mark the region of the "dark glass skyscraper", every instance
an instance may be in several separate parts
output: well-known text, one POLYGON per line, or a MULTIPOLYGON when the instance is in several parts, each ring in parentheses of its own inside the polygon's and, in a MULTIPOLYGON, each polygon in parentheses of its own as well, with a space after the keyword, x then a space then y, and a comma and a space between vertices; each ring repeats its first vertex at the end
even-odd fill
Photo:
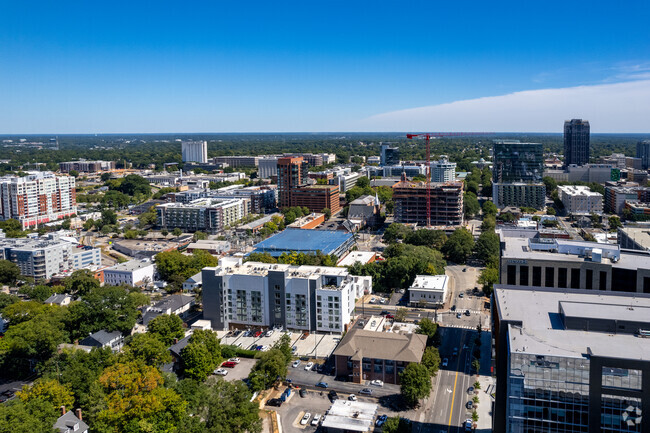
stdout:
POLYGON ((564 150, 565 166, 574 165, 583 165, 589 163, 590 147, 589 149, 590 139, 590 125, 588 121, 580 119, 573 119, 564 123, 564 150))
POLYGON ((542 144, 538 143, 522 143, 517 140, 498 140, 493 143, 494 158, 493 181, 497 183, 528 182, 541 182, 543 175, 543 151, 542 144))
POLYGON ((641 158, 642 162, 642 168, 645 170, 650 167, 650 140, 644 140, 637 143, 636 154, 636 158, 641 158))

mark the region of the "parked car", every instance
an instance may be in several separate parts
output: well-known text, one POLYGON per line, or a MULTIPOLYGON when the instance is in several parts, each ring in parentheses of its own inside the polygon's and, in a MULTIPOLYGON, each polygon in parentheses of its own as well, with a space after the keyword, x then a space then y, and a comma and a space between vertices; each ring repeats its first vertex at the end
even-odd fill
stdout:
POLYGON ((458 347, 454 347, 453 350, 453 355, 454 357, 458 355, 458 347))
POLYGON ((283 403, 281 399, 277 398, 271 398, 273 399, 269 399, 266 403, 266 405, 271 406, 280 407, 282 404, 283 403))
POLYGON ((305 340, 309 335, 309 332, 305 332, 301 337, 301 340, 305 340))
POLYGON ((311 423, 312 426, 317 426, 319 424, 321 417, 321 415, 320 414, 316 414, 312 420, 311 423))
POLYGON ((384 316, 386 317, 384 318, 389 319, 394 319, 394 315, 392 314, 388 314, 384 316))
POLYGON ((460 319, 462 316, 460 312, 459 311, 456 315, 456 318, 460 319))
POLYGON ((460 293, 458 296, 460 297, 458 298, 463 298, 464 297, 464 293, 460 293))
POLYGON ((443 367, 447 367, 448 365, 448 358, 444 358, 442 361, 442 365, 443 367))
POLYGON ((234 368, 237 364, 233 362, 225 361, 221 366, 221 367, 230 368, 234 368))
POLYGON ((385 298, 380 298, 380 302, 381 304, 385 304, 387 302, 385 298))
POLYGON ((472 430, 473 423, 471 419, 467 419, 463 424, 465 433, 466 432, 471 432, 472 430))
POLYGON ((473 394, 474 392, 474 388, 475 387, 471 386, 467 389, 467 393, 469 394, 473 394))
POLYGON ((307 412, 302 418, 300 422, 301 425, 306 425, 311 417, 311 413, 307 412))
POLYGON ((328 388, 328 384, 325 382, 320 382, 316 384, 316 387, 327 388, 328 388))
POLYGON ((453 306, 449 309, 452 311, 455 311, 456 309, 456 305, 451 305, 453 306))
POLYGON ((357 401, 357 398, 355 394, 350 394, 348 398, 348 400, 353 401, 357 401))
POLYGON ((369 302, 369 303, 374 304, 376 303, 376 298, 373 297, 369 302))
POLYGON ((262 331, 256 331, 254 335, 255 338, 256 336, 256 338, 261 336, 262 335, 262 331))
POLYGON ((386 416, 388 415, 384 414, 380 416, 379 416, 376 421, 376 425, 377 427, 381 427, 386 421, 388 417, 386 416))
POLYGON ((374 386, 383 387, 384 383, 383 381, 376 379, 378 380, 373 380, 369 383, 374 386))
POLYGON ((262 345, 260 350, 262 351, 266 351, 270 350, 270 346, 266 345, 263 346, 262 345))
POLYGON ((221 368, 214 370, 214 374, 218 375, 225 376, 228 374, 228 371, 222 368, 221 368))
POLYGON ((297 360, 293 362, 292 365, 293 368, 296 368, 300 366, 301 362, 300 360, 297 360))
POLYGON ((472 409, 473 407, 473 400, 472 402, 471 400, 466 403, 466 408, 468 409, 472 409))
POLYGON ((305 398, 307 393, 307 391, 303 388, 302 387, 299 391, 299 394, 301 398, 305 398))
POLYGON ((297 350, 297 346, 293 345, 291 350, 293 351, 291 352, 295 352, 297 350))
POLYGON ((465 313, 463 313, 467 316, 470 316, 471 315, 470 310, 465 310, 465 313))
POLYGON ((309 362, 305 365, 304 369, 307 371, 310 371, 314 365, 314 363, 313 362, 309 362))
POLYGON ((274 331, 275 330, 270 329, 272 330, 267 331, 265 335, 267 336, 265 337, 269 337, 273 335, 274 331))
POLYGON ((368 388, 364 388, 359 391, 359 394, 366 395, 371 395, 372 393, 372 389, 368 388))
POLYGON ((234 362, 235 364, 239 364, 241 362, 240 358, 232 358, 228 359, 228 362, 234 362))
POLYGON ((292 336, 292 332, 288 331, 285 333, 288 337, 291 337, 292 336))
POLYGON ((329 400, 334 401, 338 399, 338 395, 336 391, 332 390, 328 393, 329 400))

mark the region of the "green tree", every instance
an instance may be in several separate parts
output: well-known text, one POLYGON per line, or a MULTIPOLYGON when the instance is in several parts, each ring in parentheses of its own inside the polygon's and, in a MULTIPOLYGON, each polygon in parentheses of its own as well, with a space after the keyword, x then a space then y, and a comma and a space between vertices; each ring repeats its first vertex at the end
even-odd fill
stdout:
POLYGON ((490 266, 485 268, 482 270, 478 279, 478 283, 482 285, 483 292, 486 296, 490 296, 493 290, 493 285, 498 283, 499 275, 498 269, 490 266))
POLYGON ((31 433, 35 432, 54 433, 60 431, 54 429, 53 426, 61 412, 52 409, 46 401, 38 399, 26 403, 16 400, 9 403, 0 405, 0 433, 31 433))
POLYGON ((425 349, 421 363, 423 365, 428 369, 430 376, 434 376, 437 374, 441 360, 438 350, 434 347, 429 346, 425 349))
POLYGON ((106 182, 111 178, 112 174, 113 173, 107 172, 101 174, 100 178, 102 182, 106 182))
POLYGON ((490 215, 494 216, 497 214, 498 210, 496 206, 492 201, 488 200, 486 201, 485 201, 482 207, 483 214, 486 215, 490 215))
POLYGON ((9 327, 0 346, 0 357, 4 358, 3 367, 6 374, 23 374, 29 371, 34 362, 41 362, 47 360, 54 352, 59 344, 65 340, 66 335, 63 329, 62 314, 56 310, 51 310, 50 314, 41 314, 27 321, 9 327))
POLYGON ((411 433, 412 429, 412 425, 410 420, 396 416, 387 419, 382 428, 382 433, 411 433))
POLYGON ((14 284, 20 275, 21 272, 19 267, 14 263, 8 260, 0 260, 0 283, 5 284, 14 284))
POLYGON ((396 311, 395 316, 395 320, 398 322, 404 322, 406 319, 408 311, 406 308, 398 308, 396 311))
POLYGON ((196 242, 199 240, 204 240, 208 238, 208 236, 206 233, 199 231, 198 231, 193 234, 193 241, 196 242))
POLYGON ((429 341, 433 338, 437 331, 438 325, 428 318, 423 318, 419 323, 416 333, 426 335, 429 341))
POLYGON ((185 415, 187 403, 174 391, 163 386, 163 377, 157 369, 138 362, 121 362, 113 365, 105 369, 99 380, 105 395, 105 408, 99 412, 93 425, 94 430, 120 433, 148 431, 153 432, 171 432, 176 430, 185 415))
POLYGON ((331 217, 332 213, 330 209, 328 208, 324 208, 321 212, 321 213, 325 214, 325 220, 329 220, 331 217))
POLYGON ((500 249, 500 243, 499 236, 493 231, 483 231, 476 242, 475 248, 478 258, 483 261, 486 262, 495 258, 499 257, 500 249))
POLYGON ((2 315, 5 320, 9 322, 9 326, 13 326, 27 321, 58 307, 52 307, 44 305, 37 301, 24 301, 18 302, 9 305, 2 310, 2 315))
POLYGON ((20 288, 19 293, 27 296, 31 299, 39 302, 43 302, 55 293, 54 289, 52 287, 45 285, 40 285, 30 286, 26 285, 20 288))
POLYGON ((114 211, 110 209, 107 209, 102 211, 102 221, 104 225, 115 225, 117 222, 117 215, 114 211))
POLYGON ((53 379, 38 379, 31 385, 27 385, 23 386, 22 390, 15 394, 24 402, 32 401, 37 399, 41 399, 47 401, 51 405, 52 409, 57 409, 63 406, 70 408, 74 405, 74 398, 72 393, 68 387, 53 379))
POLYGON ((389 243, 397 241, 399 239, 403 239, 407 236, 411 229, 406 226, 402 224, 396 223, 392 223, 386 230, 383 237, 384 240, 389 243))
POLYGON ((221 363, 221 350, 216 332, 208 330, 195 330, 191 336, 188 344, 181 352, 181 356, 183 363, 183 371, 186 377, 202 381, 221 363))
POLYGON ((623 227, 623 225, 621 222, 620 218, 617 216, 613 215, 608 218, 608 222, 610 230, 610 231, 614 231, 618 228, 623 227))
POLYGON ((443 251, 449 260, 459 264, 463 264, 471 254, 474 247, 474 240, 472 235, 466 228, 458 228, 449 237, 443 248, 443 251))
POLYGON ((485 232, 486 231, 494 231, 496 227, 496 219, 494 216, 490 215, 486 215, 483 219, 481 226, 481 231, 485 232))
POLYGON ((71 276, 64 281, 64 285, 66 292, 70 293, 76 296, 82 296, 100 287, 100 282, 94 277, 93 273, 84 269, 73 272, 71 276))
POLYGON ((468 191, 468 192, 464 194, 464 214, 466 218, 470 218, 478 214, 481 208, 478 201, 477 196, 473 193, 468 191))
POLYGON ((176 339, 180 339, 184 337, 185 333, 182 320, 177 314, 164 314, 156 317, 148 323, 147 328, 149 332, 157 338, 167 347, 173 344, 176 339))
POLYGON ((420 399, 427 397, 430 393, 432 387, 429 370, 427 367, 421 364, 411 363, 400 373, 401 390, 401 394, 405 400, 410 406, 414 407, 418 405, 420 399))
POLYGON ((172 230, 172 232, 173 236, 177 237, 181 235, 183 233, 181 229, 177 227, 172 230))
POLYGON ((287 373, 287 361, 284 354, 279 349, 272 349, 257 356, 260 358, 253 368, 249 376, 250 384, 252 390, 257 391, 270 388, 277 380, 285 380, 287 373))
POLYGON ((134 174, 130 174, 125 177, 116 189, 125 194, 133 197, 139 194, 148 198, 151 194, 151 187, 148 181, 142 177, 134 174))
POLYGON ((125 347, 124 352, 126 359, 134 361, 141 361, 150 366, 157 367, 172 361, 171 355, 168 349, 169 345, 165 344, 158 338, 156 334, 148 333, 140 333, 134 335, 128 342, 125 347))
POLYGON ((2 311, 7 306, 20 301, 20 299, 18 296, 12 295, 2 292, 0 292, 0 311, 2 311))
POLYGON ((276 343, 274 347, 282 352, 285 358, 287 363, 291 361, 292 355, 291 343, 291 339, 285 332, 281 337, 276 343))

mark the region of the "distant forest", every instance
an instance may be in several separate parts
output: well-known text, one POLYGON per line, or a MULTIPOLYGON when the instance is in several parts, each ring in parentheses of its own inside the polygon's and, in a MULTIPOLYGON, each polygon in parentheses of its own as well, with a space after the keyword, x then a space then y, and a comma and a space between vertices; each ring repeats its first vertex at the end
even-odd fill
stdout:
MULTIPOLYGON (((47 163, 48 169, 54 169, 57 163, 81 158, 90 159, 115 160, 118 167, 123 167, 125 161, 135 168, 143 168, 154 162, 159 170, 164 163, 175 162, 181 163, 181 143, 173 140, 208 140, 208 157, 227 155, 252 155, 275 154, 285 152, 324 152, 337 154, 337 161, 348 161, 350 157, 378 155, 380 142, 399 146, 402 160, 416 160, 425 158, 424 140, 408 140, 403 133, 324 133, 320 134, 296 133, 292 134, 111 134, 95 135, 58 135, 59 150, 50 141, 54 136, 32 135, 0 135, 0 140, 13 140, 13 143, 2 142, 2 159, 11 159, 10 164, 0 166, 0 171, 15 170, 17 166, 33 163, 47 163), (44 142, 43 147, 16 143, 22 138, 30 142, 44 142)), ((562 134, 496 133, 484 136, 452 137, 432 140, 432 159, 444 153, 452 160, 459 163, 459 169, 464 170, 471 168, 471 161, 488 156, 491 142, 495 139, 518 139, 522 141, 543 143, 547 152, 562 153, 563 147, 562 134)), ((613 153, 622 153, 635 157, 637 141, 650 138, 650 134, 591 134, 591 157, 595 158, 613 153)))

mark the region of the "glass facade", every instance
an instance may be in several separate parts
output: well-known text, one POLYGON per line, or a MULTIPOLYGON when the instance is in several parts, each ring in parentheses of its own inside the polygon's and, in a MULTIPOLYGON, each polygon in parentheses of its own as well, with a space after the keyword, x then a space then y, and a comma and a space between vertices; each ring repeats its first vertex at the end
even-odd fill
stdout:
POLYGON ((537 143, 523 143, 512 141, 497 141, 494 145, 494 169, 493 174, 495 183, 528 182, 541 182, 543 175, 543 149, 541 144, 537 143))

